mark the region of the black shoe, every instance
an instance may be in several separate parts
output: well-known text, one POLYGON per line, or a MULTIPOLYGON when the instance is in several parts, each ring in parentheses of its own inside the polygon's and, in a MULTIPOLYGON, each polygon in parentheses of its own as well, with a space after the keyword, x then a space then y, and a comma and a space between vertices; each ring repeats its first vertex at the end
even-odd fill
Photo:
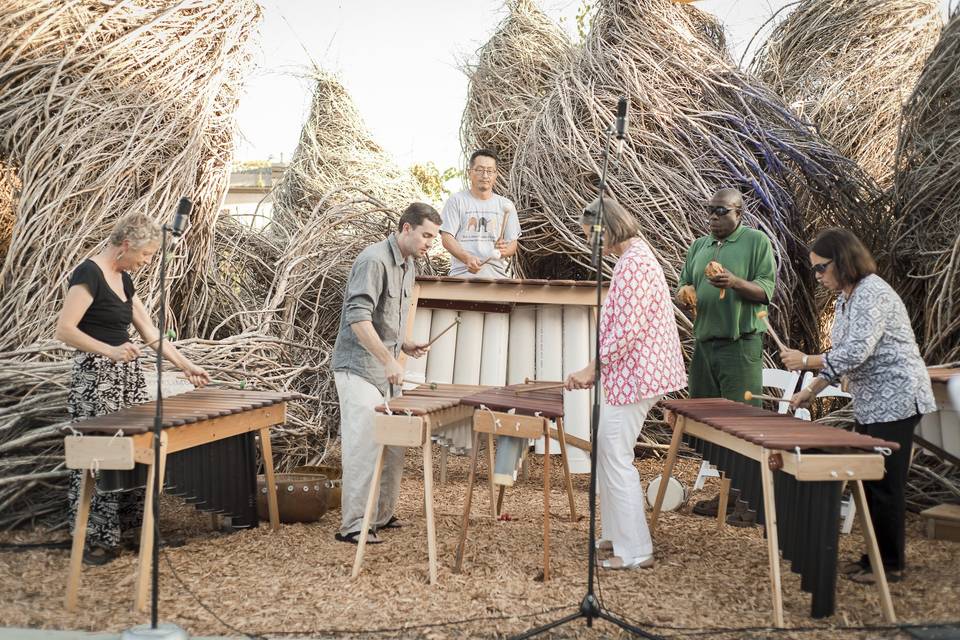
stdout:
MULTIPOLYGON (((695 504, 692 510, 693 514, 709 517, 717 517, 719 509, 719 494, 712 499, 699 501, 695 504)), ((726 512, 729 516, 733 512, 740 493, 738 489, 731 489, 729 493, 726 512)))
POLYGON ((109 548, 94 544, 85 546, 83 557, 83 563, 92 566, 102 566, 107 564, 115 559, 119 556, 119 551, 115 548, 109 548))

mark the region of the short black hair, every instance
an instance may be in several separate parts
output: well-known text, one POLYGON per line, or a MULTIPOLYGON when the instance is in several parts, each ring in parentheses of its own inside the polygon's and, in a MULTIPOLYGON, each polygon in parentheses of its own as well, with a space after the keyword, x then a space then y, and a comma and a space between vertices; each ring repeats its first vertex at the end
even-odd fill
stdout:
POLYGON ((472 167, 476 158, 481 156, 493 159, 496 163, 500 162, 496 152, 494 150, 487 148, 483 148, 477 150, 472 153, 470 157, 468 166, 472 167))
POLYGON ((855 284, 868 275, 876 273, 877 269, 875 261, 869 250, 856 235, 847 229, 839 228, 828 228, 819 233, 809 248, 810 251, 833 262, 838 279, 842 285, 850 285, 855 284))
POLYGON ((414 202, 405 209, 399 220, 398 226, 398 230, 402 231, 405 224, 409 224, 411 228, 415 228, 421 225, 426 218, 438 226, 442 224, 442 218, 435 208, 428 204, 420 202, 414 202))

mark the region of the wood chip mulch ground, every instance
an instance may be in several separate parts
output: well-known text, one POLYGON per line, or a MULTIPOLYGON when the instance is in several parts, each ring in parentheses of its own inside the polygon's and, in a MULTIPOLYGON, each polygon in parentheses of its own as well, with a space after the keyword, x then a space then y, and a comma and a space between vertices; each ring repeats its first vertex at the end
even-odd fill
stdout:
MULTIPOLYGON (((571 522, 557 464, 552 477, 552 580, 538 581, 542 557, 542 465, 534 455, 529 480, 508 491, 504 506, 512 521, 492 522, 485 489, 476 491, 464 572, 452 573, 468 469, 467 458, 451 457, 447 484, 435 487, 440 565, 438 586, 428 586, 420 457, 408 450, 399 514, 406 526, 381 533, 386 543, 369 547, 362 574, 355 582, 349 576, 356 547, 333 540, 340 511, 328 512, 318 523, 285 525, 275 534, 267 526, 227 534, 210 530, 210 518, 173 498, 163 498, 163 532, 187 537, 185 546, 164 550, 161 566, 160 619, 177 623, 193 635, 264 635, 272 637, 326 637, 350 634, 371 637, 428 639, 498 637, 514 634, 573 612, 585 593, 588 519, 571 522)), ((903 631, 885 629, 876 590, 838 578, 836 615, 822 621, 809 618, 810 596, 800 590, 799 577, 782 562, 787 632, 769 630, 771 606, 765 541, 761 529, 717 528, 714 521, 690 514, 693 502, 716 492, 710 483, 679 511, 665 514, 655 537, 656 566, 652 569, 599 573, 598 592, 606 608, 655 635, 672 637, 755 638, 908 638, 903 631)), ((0 626, 119 631, 150 620, 132 609, 136 555, 129 551, 105 567, 85 567, 77 613, 62 609, 69 551, 56 549, 6 550, 0 553, 0 626)), ((921 519, 911 514, 908 521, 908 572, 904 581, 890 585, 900 624, 960 621, 960 543, 926 540, 921 519)), ((591 629, 578 620, 546 635, 555 638, 628 637, 614 626, 598 620, 591 629)), ((858 557, 863 540, 856 526, 852 534, 841 536, 841 561, 858 557)), ((64 536, 36 531, 2 535, 0 542, 28 542, 64 536)), ((574 476, 578 512, 586 515, 588 476, 574 476)), ((698 466, 697 461, 681 461, 676 475, 690 488, 698 466)), ((651 458, 636 462, 646 482, 660 472, 661 461, 651 458)))

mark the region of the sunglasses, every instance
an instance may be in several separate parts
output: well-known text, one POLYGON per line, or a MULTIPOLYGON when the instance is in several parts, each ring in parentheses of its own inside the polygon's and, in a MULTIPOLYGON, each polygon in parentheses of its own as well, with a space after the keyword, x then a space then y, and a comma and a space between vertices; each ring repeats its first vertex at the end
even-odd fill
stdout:
POLYGON ((722 216, 738 209, 736 207, 732 208, 721 206, 707 206, 707 210, 709 214, 713 215, 722 216))
POLYGON ((814 272, 818 274, 824 274, 829 266, 834 260, 830 260, 826 262, 813 265, 811 267, 814 272))

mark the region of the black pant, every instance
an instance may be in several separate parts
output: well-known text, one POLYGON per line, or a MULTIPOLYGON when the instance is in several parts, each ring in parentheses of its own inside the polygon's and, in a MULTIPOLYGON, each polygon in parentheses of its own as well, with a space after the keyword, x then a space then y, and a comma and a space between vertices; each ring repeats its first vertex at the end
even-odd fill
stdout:
MULTIPOLYGON (((901 448, 885 458, 885 474, 881 480, 863 482, 866 498, 880 553, 885 570, 899 571, 905 569, 905 490, 911 458, 913 432, 922 417, 918 414, 909 418, 896 421, 856 425, 856 432, 898 443, 901 448)), ((862 564, 869 567, 869 560, 866 554, 861 559, 862 564)))

